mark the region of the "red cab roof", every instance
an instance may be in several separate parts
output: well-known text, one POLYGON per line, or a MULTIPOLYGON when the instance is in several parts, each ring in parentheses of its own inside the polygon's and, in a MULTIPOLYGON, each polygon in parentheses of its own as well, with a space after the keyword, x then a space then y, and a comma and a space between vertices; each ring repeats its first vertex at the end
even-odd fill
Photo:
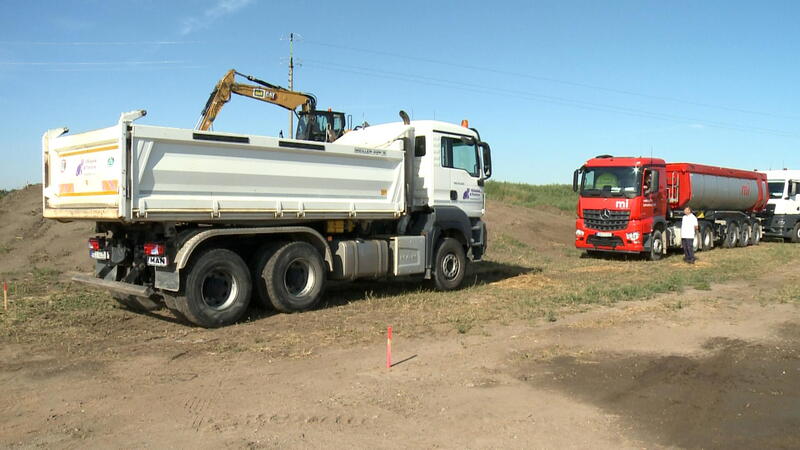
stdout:
POLYGON ((587 161, 586 166, 593 167, 603 167, 616 166, 631 167, 647 165, 665 165, 665 161, 659 158, 641 157, 616 157, 608 155, 598 156, 587 161))

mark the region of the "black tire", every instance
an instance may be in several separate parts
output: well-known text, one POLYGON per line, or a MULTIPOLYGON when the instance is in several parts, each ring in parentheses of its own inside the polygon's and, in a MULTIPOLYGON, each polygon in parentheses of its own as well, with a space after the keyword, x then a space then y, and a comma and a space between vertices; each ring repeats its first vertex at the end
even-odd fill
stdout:
POLYGON ((453 238, 445 238, 441 239, 435 251, 434 256, 433 278, 435 289, 442 291, 447 291, 459 288, 465 276, 467 267, 467 260, 465 250, 459 241, 453 238))
POLYGON ((197 325, 208 328, 219 327, 234 323, 242 317, 250 301, 252 285, 248 267, 239 255, 227 249, 215 248, 198 254, 188 268, 183 293, 174 299, 175 307, 185 319, 197 325))
POLYGON ((138 312, 148 312, 162 309, 162 305, 150 299, 137 297, 132 295, 128 295, 115 293, 112 293, 112 297, 122 306, 127 309, 138 312))
POLYGON ((645 253, 646 258, 651 261, 657 261, 661 259, 663 255, 663 249, 664 243, 662 237, 662 232, 659 230, 654 230, 651 235, 651 249, 645 253))
POLYGON ((728 222, 726 229, 725 239, 722 245, 726 248, 731 248, 735 247, 738 243, 739 234, 739 230, 738 225, 734 222, 728 222))
POLYGON ((740 232, 738 244, 738 247, 745 247, 751 245, 752 226, 749 221, 743 221, 740 225, 740 232))
POLYGON ((277 250, 286 245, 288 242, 279 240, 277 241, 269 242, 262 245, 253 255, 250 266, 253 269, 251 274, 253 282, 253 297, 259 306, 265 309, 272 310, 274 308, 270 300, 265 281, 265 279, 262 275, 269 260, 277 250))
POLYGON ((712 227, 708 225, 702 225, 700 229, 701 241, 701 246, 703 251, 707 251, 713 248, 714 239, 712 229, 712 227))
POLYGON ((800 222, 799 222, 797 223, 796 223, 792 233, 792 237, 791 235, 790 240, 792 243, 800 243, 800 222))
POLYGON ((322 256, 312 245, 305 242, 293 242, 284 245, 274 252, 265 265, 261 274, 268 299, 276 310, 287 313, 303 311, 313 308, 319 301, 325 285, 326 272, 322 256))

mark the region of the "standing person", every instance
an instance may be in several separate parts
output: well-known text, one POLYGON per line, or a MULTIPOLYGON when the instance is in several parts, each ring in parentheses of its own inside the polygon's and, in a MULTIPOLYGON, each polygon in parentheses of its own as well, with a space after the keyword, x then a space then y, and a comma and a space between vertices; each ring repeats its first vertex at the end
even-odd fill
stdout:
POLYGON ((684 215, 681 222, 681 237, 684 254, 684 259, 687 263, 694 264, 695 260, 693 246, 696 232, 699 228, 698 221, 696 217, 689 206, 684 209, 684 215))

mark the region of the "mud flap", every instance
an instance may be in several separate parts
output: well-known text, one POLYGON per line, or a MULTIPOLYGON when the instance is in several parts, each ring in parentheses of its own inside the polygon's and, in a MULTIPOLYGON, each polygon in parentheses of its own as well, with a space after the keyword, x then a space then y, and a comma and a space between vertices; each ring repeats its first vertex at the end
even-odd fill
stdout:
POLYGON ((652 247, 652 233, 647 233, 649 234, 645 234, 645 238, 643 244, 643 248, 645 252, 647 252, 651 251, 652 247))

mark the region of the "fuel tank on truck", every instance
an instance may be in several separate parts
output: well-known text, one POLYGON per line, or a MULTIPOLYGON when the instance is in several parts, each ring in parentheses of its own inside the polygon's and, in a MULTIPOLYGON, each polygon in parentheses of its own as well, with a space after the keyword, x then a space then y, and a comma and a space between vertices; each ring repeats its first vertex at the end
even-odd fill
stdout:
POLYGON ((682 209, 688 206, 694 210, 704 210, 758 212, 764 210, 769 197, 766 174, 759 172, 686 163, 672 163, 666 165, 667 183, 670 208, 674 210, 682 209))

